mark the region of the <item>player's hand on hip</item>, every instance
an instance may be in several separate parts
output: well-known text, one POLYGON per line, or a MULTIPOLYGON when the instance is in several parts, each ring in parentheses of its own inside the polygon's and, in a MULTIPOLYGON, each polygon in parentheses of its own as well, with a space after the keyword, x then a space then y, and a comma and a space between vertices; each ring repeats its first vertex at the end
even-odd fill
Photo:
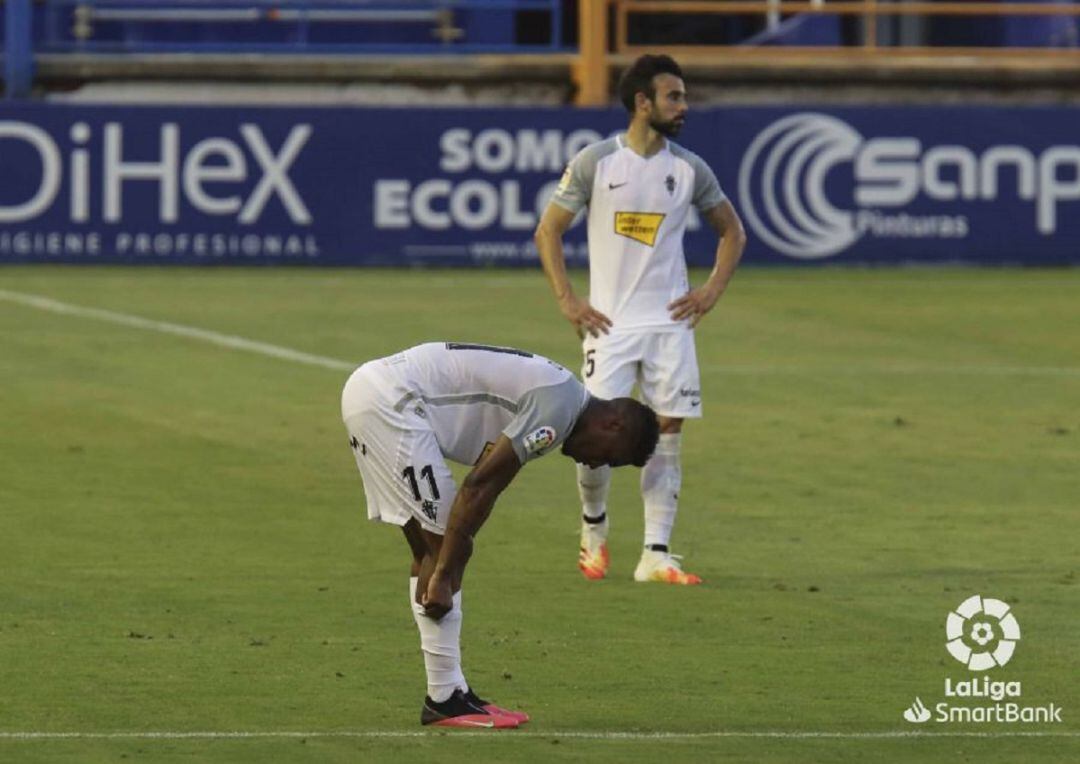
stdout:
POLYGON ((571 294, 559 301, 560 310, 563 314, 574 326, 580 337, 587 333, 594 337, 608 333, 612 323, 607 316, 591 306, 588 301, 573 294, 571 294))
POLYGON ((424 607, 424 614, 435 620, 440 620, 453 608, 453 593, 449 579, 442 576, 432 575, 428 582, 427 588, 422 595, 420 604, 424 607))
POLYGON ((711 310, 719 298, 720 294, 705 287, 700 287, 690 291, 667 306, 674 321, 690 320, 690 327, 695 327, 704 315, 711 310))

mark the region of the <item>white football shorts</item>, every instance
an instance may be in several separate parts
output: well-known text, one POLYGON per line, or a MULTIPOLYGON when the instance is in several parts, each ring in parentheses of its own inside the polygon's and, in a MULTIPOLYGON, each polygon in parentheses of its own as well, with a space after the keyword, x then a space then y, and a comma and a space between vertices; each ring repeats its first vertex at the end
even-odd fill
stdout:
POLYGON ((597 337, 587 335, 583 342, 584 361, 581 375, 590 394, 603 398, 629 397, 636 383, 640 386, 642 400, 661 416, 675 418, 700 418, 702 414, 700 377, 693 332, 690 328, 649 332, 615 332, 597 337))
POLYGON ((369 362, 357 369, 347 381, 342 394, 342 414, 353 453, 361 475, 370 519, 403 526, 413 517, 427 530, 442 535, 456 494, 456 486, 433 432, 415 401, 408 402, 409 389, 396 367, 387 359, 369 362))

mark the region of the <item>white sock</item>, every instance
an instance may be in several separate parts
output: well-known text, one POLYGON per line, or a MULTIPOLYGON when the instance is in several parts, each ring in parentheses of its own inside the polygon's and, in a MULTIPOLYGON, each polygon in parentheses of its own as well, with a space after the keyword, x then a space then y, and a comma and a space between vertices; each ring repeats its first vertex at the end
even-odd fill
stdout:
POLYGON ((453 595, 453 607, 441 620, 436 621, 424 615, 424 608, 415 600, 419 577, 410 577, 410 601, 415 621, 419 630, 427 677, 427 694, 434 702, 444 702, 452 695, 455 689, 466 691, 468 687, 461 668, 460 637, 462 618, 461 591, 453 595))
POLYGON ((610 482, 611 470, 610 466, 602 466, 596 469, 592 469, 584 465, 577 464, 577 473, 579 495, 582 503, 583 515, 588 518, 595 519, 603 518, 606 512, 606 503, 610 482))
POLYGON ((644 545, 648 546, 653 544, 668 545, 677 510, 678 495, 681 485, 680 445, 681 433, 666 433, 660 435, 655 452, 641 471, 641 490, 644 503, 645 525, 644 545))

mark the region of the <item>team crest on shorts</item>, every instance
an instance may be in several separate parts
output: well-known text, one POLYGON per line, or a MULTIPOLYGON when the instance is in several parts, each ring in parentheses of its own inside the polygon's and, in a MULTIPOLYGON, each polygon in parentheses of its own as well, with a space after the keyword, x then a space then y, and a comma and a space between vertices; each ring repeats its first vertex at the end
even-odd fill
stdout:
POLYGON ((524 441, 525 450, 529 453, 537 453, 547 448, 553 444, 556 438, 556 430, 550 426, 542 426, 531 433, 525 436, 524 441))

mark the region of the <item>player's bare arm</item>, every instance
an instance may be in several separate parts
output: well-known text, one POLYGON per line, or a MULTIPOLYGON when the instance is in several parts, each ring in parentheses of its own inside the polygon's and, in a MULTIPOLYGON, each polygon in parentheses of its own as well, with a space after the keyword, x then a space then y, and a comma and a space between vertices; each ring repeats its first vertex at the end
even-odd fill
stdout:
POLYGON ((674 320, 689 320, 692 327, 696 326, 704 315, 712 309, 726 289, 735 271, 746 244, 746 235, 741 220, 729 201, 726 200, 702 213, 705 219, 720 237, 716 255, 716 262, 706 282, 668 305, 674 320))
POLYGON ((534 238, 545 274, 557 299, 560 311, 582 336, 585 331, 594 336, 608 332, 612 322, 607 316, 593 308, 587 300, 575 294, 567 274, 563 246, 563 236, 573 222, 574 214, 556 204, 548 204, 536 230, 534 238))
POLYGON ((437 620, 443 617, 452 607, 453 592, 460 588, 465 567, 472 553, 474 537, 488 517, 497 498, 521 469, 521 464, 508 438, 504 435, 499 437, 491 451, 465 477, 452 506, 437 562, 426 584, 422 579, 419 584, 424 593, 421 599, 426 615, 437 620))

